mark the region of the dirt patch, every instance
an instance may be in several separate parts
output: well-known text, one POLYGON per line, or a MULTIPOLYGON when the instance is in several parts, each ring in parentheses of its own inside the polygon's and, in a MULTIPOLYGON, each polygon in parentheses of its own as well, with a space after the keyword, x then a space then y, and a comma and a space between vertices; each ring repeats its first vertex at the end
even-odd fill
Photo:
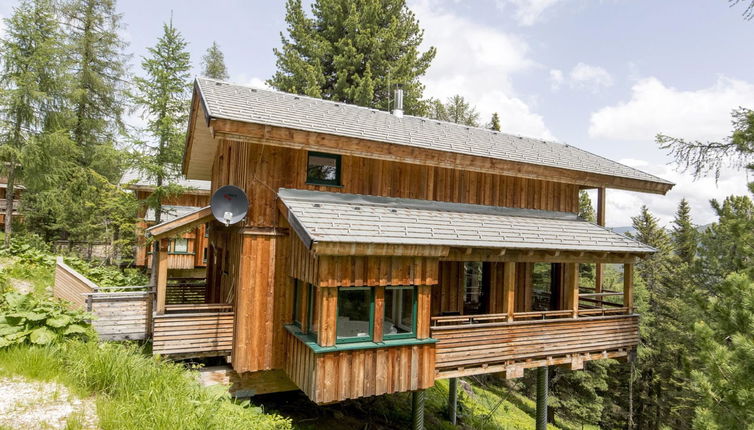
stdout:
POLYGON ((14 278, 10 278, 9 281, 10 285, 18 292, 22 294, 27 294, 32 292, 34 288, 33 284, 29 281, 14 278))
POLYGON ((22 378, 0 378, 0 427, 6 427, 16 429, 65 429, 67 424, 74 428, 91 429, 97 429, 96 407, 93 399, 81 399, 72 394, 65 386, 52 382, 43 382, 29 381, 22 378))

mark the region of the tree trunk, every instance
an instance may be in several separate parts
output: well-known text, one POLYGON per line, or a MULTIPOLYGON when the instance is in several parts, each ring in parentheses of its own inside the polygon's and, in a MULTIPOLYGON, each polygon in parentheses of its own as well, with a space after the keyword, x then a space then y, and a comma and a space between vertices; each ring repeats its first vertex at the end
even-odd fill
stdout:
POLYGON ((5 234, 4 243, 7 248, 10 244, 12 229, 12 223, 13 203, 15 191, 14 183, 15 181, 15 157, 11 157, 8 173, 6 195, 6 204, 5 217, 4 232, 5 234))

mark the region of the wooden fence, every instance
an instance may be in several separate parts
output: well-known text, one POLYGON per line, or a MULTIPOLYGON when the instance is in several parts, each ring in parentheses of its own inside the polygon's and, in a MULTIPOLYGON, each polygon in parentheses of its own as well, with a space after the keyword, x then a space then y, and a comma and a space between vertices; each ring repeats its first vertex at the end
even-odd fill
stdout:
POLYGON ((69 301, 76 308, 90 312, 94 317, 92 324, 101 339, 106 340, 138 340, 145 339, 151 334, 152 292, 146 286, 116 287, 100 287, 77 271, 64 263, 62 257, 58 257, 56 264, 55 277, 53 296, 69 301))
POLYGON ((153 353, 166 355, 203 356, 213 356, 230 355, 232 347, 234 315, 233 311, 217 311, 215 312, 189 313, 179 313, 158 315, 154 315, 153 353))

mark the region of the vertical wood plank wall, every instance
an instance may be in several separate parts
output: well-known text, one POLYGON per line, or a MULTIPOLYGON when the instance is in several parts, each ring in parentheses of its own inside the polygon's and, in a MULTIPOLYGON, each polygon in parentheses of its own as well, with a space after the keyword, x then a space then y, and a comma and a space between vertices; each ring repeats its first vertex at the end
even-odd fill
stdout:
POLYGON ((225 184, 237 185, 245 190, 253 204, 247 220, 248 226, 276 226, 279 215, 276 202, 276 193, 280 187, 336 192, 478 204, 572 212, 578 212, 578 185, 444 168, 372 159, 343 155, 341 166, 342 187, 335 187, 306 184, 307 151, 302 149, 281 148, 243 142, 219 140, 212 181, 213 190, 225 184))
POLYGON ((288 375, 310 399, 319 404, 331 403, 349 399, 416 390, 429 388, 434 385, 435 373, 434 369, 435 351, 435 344, 397 346, 384 348, 331 352, 316 354, 289 332, 286 341, 288 353, 284 368, 288 375))

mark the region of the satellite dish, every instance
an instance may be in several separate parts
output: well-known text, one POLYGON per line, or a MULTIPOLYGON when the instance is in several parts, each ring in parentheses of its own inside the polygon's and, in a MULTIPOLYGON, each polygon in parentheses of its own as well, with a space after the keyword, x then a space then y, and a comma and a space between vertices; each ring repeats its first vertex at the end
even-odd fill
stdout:
POLYGON ((249 201, 244 191, 238 187, 231 185, 226 185, 216 190, 211 198, 210 205, 213 216, 220 222, 227 226, 238 223, 246 216, 249 206, 249 201))

